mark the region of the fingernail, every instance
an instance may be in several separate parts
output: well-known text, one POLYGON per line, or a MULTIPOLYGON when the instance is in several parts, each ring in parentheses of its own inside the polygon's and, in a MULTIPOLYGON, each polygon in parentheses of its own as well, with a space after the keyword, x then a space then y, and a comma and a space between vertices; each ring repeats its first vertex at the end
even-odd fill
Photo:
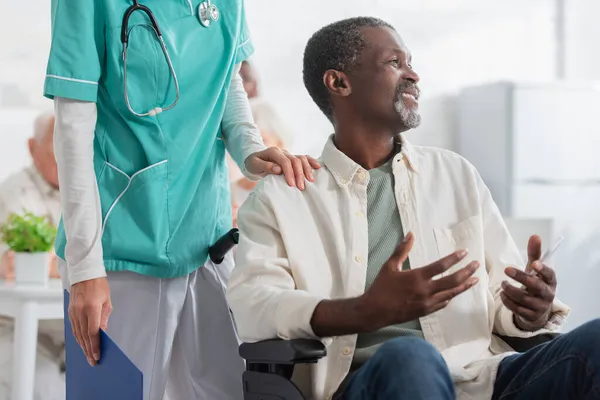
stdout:
POLYGON ((471 278, 470 285, 471 286, 475 286, 479 281, 479 279, 477 278, 471 278))
POLYGON ((93 361, 92 359, 88 358, 87 359, 87 360, 90 366, 94 366, 93 361))
POLYGON ((409 242, 412 237, 412 232, 410 232, 404 237, 403 242, 404 243, 405 243, 409 242))
POLYGON ((501 287, 504 288, 508 285, 507 281, 502 281, 501 283, 501 287))
POLYGON ((298 186, 300 190, 304 190, 305 188, 304 182, 300 182, 298 186))
POLYGON ((314 181, 314 179, 313 175, 309 173, 308 178, 310 181, 314 181))
POLYGON ((543 267, 541 262, 537 261, 535 261, 532 265, 533 269, 534 269, 539 272, 541 271, 543 267))
POLYGON ((472 266, 472 270, 474 270, 474 271, 478 269, 480 266, 480 264, 477 260, 472 266))
POLYGON ((100 359, 100 355, 98 353, 94 353, 93 356, 95 361, 99 361, 100 359))
POLYGON ((468 253, 468 251, 469 250, 465 249, 463 250, 462 250, 458 252, 458 256, 461 258, 465 257, 468 253))
POLYGON ((281 172, 281 167, 277 166, 274 166, 272 169, 272 171, 276 174, 282 173, 281 172))
POLYGON ((510 268, 506 269, 505 273, 510 277, 514 277, 516 276, 516 272, 513 268, 510 268))

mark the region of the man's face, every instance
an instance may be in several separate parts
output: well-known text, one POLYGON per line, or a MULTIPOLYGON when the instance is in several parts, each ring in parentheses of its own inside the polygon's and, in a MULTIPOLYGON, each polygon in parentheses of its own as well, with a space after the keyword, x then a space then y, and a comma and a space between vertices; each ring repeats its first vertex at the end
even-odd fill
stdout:
POLYGON ((354 103, 353 108, 362 114, 364 118, 388 125, 399 132, 418 127, 421 121, 418 111, 418 102, 420 91, 417 85, 419 77, 412 69, 411 62, 412 58, 408 50, 398 34, 389 28, 363 28, 366 46, 359 57, 356 67, 348 75, 352 90, 348 99, 354 103))
POLYGON ((249 63, 244 62, 241 66, 240 71, 240 76, 242 77, 244 88, 248 95, 248 98, 253 98, 258 97, 258 85, 256 77, 254 71, 252 67, 249 63))

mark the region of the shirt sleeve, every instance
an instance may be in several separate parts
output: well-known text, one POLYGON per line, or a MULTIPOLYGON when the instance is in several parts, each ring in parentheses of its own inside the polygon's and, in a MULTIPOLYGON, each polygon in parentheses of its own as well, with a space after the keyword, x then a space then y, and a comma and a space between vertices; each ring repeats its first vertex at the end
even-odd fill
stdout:
POLYGON ((223 134, 227 150, 244 175, 249 179, 258 181, 261 177, 250 174, 245 167, 245 161, 251 155, 262 150, 266 149, 259 130, 254 121, 251 108, 248 99, 247 94, 244 89, 243 82, 239 72, 241 65, 239 64, 234 67, 232 80, 228 94, 222 125, 223 134))
POLYGON ((101 6, 104 2, 93 0, 52 0, 51 16, 52 20, 52 38, 44 89, 44 95, 48 98, 60 97, 91 102, 96 102, 98 90, 98 85, 102 72, 104 62, 105 46, 104 18, 101 6))
POLYGON ((270 339, 281 338, 286 340, 304 338, 317 338, 310 324, 315 307, 326 298, 301 290, 297 290, 291 267, 273 209, 266 199, 262 199, 254 191, 239 209, 238 220, 240 232, 240 242, 236 250, 236 265, 228 282, 227 299, 234 316, 240 337, 244 342, 252 342, 270 339))
POLYGON ((67 240, 65 252, 70 285, 85 281, 106 276, 101 243, 102 233, 102 216, 99 193, 93 164, 94 152, 93 144, 97 113, 96 104, 57 97, 55 101, 55 110, 56 118, 54 142, 59 178, 64 227, 67 240))
POLYGON ((246 60, 251 57, 254 52, 254 47, 251 38, 250 31, 246 19, 245 4, 244 0, 241 0, 242 13, 241 18, 241 25, 240 34, 238 38, 238 48, 236 54, 236 64, 246 60))

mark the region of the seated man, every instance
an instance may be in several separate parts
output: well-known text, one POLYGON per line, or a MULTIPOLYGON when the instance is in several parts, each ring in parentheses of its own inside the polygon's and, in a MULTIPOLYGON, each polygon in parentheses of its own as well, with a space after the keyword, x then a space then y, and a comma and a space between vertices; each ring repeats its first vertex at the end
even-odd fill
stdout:
MULTIPOLYGON (((34 134, 28 143, 33 162, 31 166, 16 173, 0 184, 0 224, 5 222, 9 214, 22 212, 26 210, 38 215, 47 216, 54 224, 58 224, 60 216, 60 197, 58 189, 57 169, 53 150, 54 114, 44 114, 35 121, 34 134)), ((40 321, 39 330, 35 386, 35 398, 42 400, 65 399, 65 382, 64 375, 61 371, 64 363, 64 328, 62 320, 40 321)), ((14 328, 12 320, 0 317, 0 389, 0 400, 5 400, 11 391, 13 334, 14 328)), ((7 250, 4 243, 0 243, 0 280, 14 278, 14 254, 7 250)), ((49 257, 49 274, 58 279, 56 256, 52 253, 49 257)))
POLYGON ((311 367, 311 385, 300 386, 312 400, 338 398, 353 399, 543 399, 600 398, 600 321, 594 321, 526 353, 515 353, 494 334, 524 338, 558 329, 570 310, 554 298, 556 279, 552 269, 540 262, 541 244, 539 237, 529 239, 527 273, 523 271, 519 253, 490 194, 476 170, 460 156, 444 150, 412 146, 400 133, 418 126, 419 76, 412 70, 411 55, 394 28, 374 18, 356 18, 335 23, 318 31, 309 41, 304 56, 304 82, 312 98, 334 125, 335 133, 326 144, 322 156, 323 168, 315 173, 316 181, 303 192, 290 189, 281 177, 269 177, 259 184, 239 211, 240 241, 235 269, 229 282, 228 297, 243 342, 271 339, 322 338, 329 356, 311 367))

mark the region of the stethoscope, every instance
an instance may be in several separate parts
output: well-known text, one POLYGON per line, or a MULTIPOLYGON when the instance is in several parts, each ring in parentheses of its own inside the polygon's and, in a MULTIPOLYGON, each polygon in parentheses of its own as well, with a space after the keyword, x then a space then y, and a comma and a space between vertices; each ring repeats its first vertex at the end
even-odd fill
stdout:
MULTIPOLYGON (((161 30, 151 10, 146 6, 139 4, 138 0, 133 0, 133 5, 128 8, 124 14, 121 32, 121 40, 123 47, 124 79, 124 95, 126 104, 130 112, 136 116, 140 117, 153 116, 172 109, 177 105, 180 97, 180 91, 179 84, 170 56, 163 38, 161 30), (130 103, 127 88, 127 53, 130 31, 128 25, 131 15, 137 11, 141 11, 146 14, 150 20, 152 29, 160 43, 162 50, 167 62, 175 84, 176 97, 173 103, 167 107, 157 107, 145 113, 138 113, 134 111, 130 103)), ((201 3, 198 8, 198 17, 201 24, 205 27, 209 27, 220 18, 220 12, 216 5, 212 4, 210 0, 206 0, 201 3)))

